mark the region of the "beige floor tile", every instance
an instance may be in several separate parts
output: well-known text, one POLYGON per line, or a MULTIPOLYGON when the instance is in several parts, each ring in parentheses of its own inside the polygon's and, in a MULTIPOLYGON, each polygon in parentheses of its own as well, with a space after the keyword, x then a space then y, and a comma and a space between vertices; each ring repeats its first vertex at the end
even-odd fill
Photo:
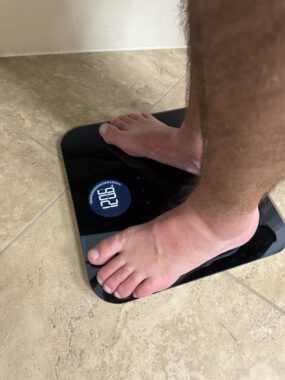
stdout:
POLYGON ((0 251, 12 239, 50 202, 64 189, 63 177, 58 158, 21 133, 17 131, 17 125, 22 122, 16 115, 11 112, 6 111, 1 113, 0 122, 0 204, 1 208, 0 219, 0 251))
POLYGON ((118 306, 108 304, 98 299, 88 287, 80 265, 81 261, 79 254, 70 213, 70 206, 64 196, 0 256, 0 365, 2 378, 6 380, 23 379, 61 379, 132 380, 143 379, 166 380, 170 379, 211 380, 229 379, 234 380, 283 379, 285 368, 285 332, 284 315, 255 296, 223 274, 153 296, 144 300, 118 306))
POLYGON ((285 270, 285 250, 280 253, 271 257, 240 267, 234 269, 230 271, 233 275, 243 281, 248 285, 284 310, 285 314, 285 280, 284 276, 285 270))
POLYGON ((271 197, 278 210, 279 210, 280 214, 283 218, 285 221, 285 180, 278 184, 270 194, 271 197))
MULTIPOLYGON (((262 294, 274 303, 285 310, 285 279, 284 275, 285 271, 285 249, 284 251, 272 257, 232 270, 231 273, 262 294)), ((283 181, 272 191, 271 196, 282 217, 285 218, 285 181, 283 181)))
POLYGON ((185 107, 186 103, 186 83, 187 85, 186 77, 183 77, 181 81, 170 91, 157 103, 151 108, 151 113, 159 112, 185 107))
POLYGON ((21 121, 20 127, 30 134, 39 141, 54 150, 59 137, 71 127, 108 119, 119 114, 131 112, 145 112, 185 74, 186 60, 186 53, 184 49, 171 50, 130 52, 61 55, 34 57, 4 58, 0 59, 0 75, 1 79, 0 94, 0 115, 2 110, 7 109, 14 113, 21 121))

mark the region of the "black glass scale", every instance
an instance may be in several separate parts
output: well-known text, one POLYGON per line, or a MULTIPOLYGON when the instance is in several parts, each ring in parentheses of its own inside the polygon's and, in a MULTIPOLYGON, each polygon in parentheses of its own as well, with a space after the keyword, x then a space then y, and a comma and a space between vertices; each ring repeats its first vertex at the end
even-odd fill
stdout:
MULTIPOLYGON (((144 223, 153 219, 164 212, 173 208, 184 202, 195 186, 196 177, 186 172, 145 158, 135 158, 128 155, 119 149, 104 142, 98 132, 100 124, 95 124, 76 128, 68 132, 62 140, 62 151, 70 187, 82 245, 85 264, 91 287, 98 296, 106 301, 113 303, 120 303, 132 301, 132 297, 122 300, 117 299, 112 295, 107 294, 96 280, 96 274, 100 268, 90 264, 87 259, 88 250, 96 245, 101 240, 113 234, 130 226, 144 223)), ((259 227, 254 237, 245 245, 237 249, 224 253, 195 270, 181 277, 173 286, 176 286, 272 255, 281 251, 285 246, 285 224, 269 197, 260 204, 261 219, 259 227)), ((155 115, 158 119, 173 127, 180 127, 186 109, 180 109, 161 113, 155 115)))

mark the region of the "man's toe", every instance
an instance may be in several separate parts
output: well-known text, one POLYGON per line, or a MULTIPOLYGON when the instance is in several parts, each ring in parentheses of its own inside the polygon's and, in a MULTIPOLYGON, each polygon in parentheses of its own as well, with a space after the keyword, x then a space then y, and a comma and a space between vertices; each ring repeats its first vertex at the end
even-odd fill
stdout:
POLYGON ((102 241, 95 247, 91 249, 88 253, 88 260, 89 260, 91 264, 98 265, 103 265, 118 253, 121 251, 124 244, 125 239, 122 232, 117 234, 116 234, 102 241))
POLYGON ((100 134, 106 143, 119 146, 124 142, 125 135, 124 137, 124 132, 116 126, 109 123, 105 123, 101 125, 99 130, 100 134))
POLYGON ((124 265, 115 271, 114 269, 118 267, 118 262, 114 263, 111 262, 113 261, 117 261, 115 257, 110 263, 106 264, 104 268, 99 272, 97 278, 98 278, 98 282, 102 283, 103 288, 109 293, 113 293, 122 282, 129 277, 132 272, 132 269, 126 265, 124 265))
POLYGON ((136 287, 145 279, 144 275, 137 272, 134 272, 118 286, 116 290, 115 295, 117 298, 125 298, 131 295, 136 287))

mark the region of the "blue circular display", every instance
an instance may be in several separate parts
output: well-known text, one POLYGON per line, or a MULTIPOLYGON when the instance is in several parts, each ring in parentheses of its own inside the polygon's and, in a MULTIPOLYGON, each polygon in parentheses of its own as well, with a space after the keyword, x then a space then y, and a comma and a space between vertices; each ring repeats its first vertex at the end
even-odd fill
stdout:
POLYGON ((95 185, 91 190, 89 194, 89 204, 93 212, 103 217, 110 218, 119 216, 126 212, 129 207, 131 203, 132 199, 131 193, 128 187, 122 183, 118 181, 112 180, 105 180, 95 185))

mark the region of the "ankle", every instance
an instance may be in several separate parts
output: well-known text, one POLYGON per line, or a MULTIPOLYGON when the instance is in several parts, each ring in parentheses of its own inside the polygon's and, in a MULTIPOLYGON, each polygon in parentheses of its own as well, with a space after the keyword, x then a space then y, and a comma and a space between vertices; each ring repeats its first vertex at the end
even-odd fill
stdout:
POLYGON ((216 189, 217 186, 209 186, 206 177, 208 176, 203 172, 199 182, 191 196, 191 203, 195 204, 200 210, 204 210, 209 215, 213 215, 220 213, 227 217, 231 218, 233 215, 238 216, 241 218, 245 218, 253 213, 258 207, 260 200, 255 196, 250 196, 250 194, 244 194, 240 192, 229 192, 227 187, 220 183, 218 184, 220 189, 216 189))
POLYGON ((199 128, 193 127, 187 123, 186 118, 182 124, 180 128, 178 129, 174 135, 175 143, 179 148, 184 158, 185 156, 185 151, 187 151, 191 157, 191 161, 196 163, 196 165, 200 172, 202 158, 203 148, 203 141, 202 137, 201 132, 199 128))
POLYGON ((212 233, 220 239, 231 239, 236 237, 245 235, 245 240, 249 240, 255 232, 258 226, 260 214, 259 213, 258 206, 247 208, 249 209, 230 208, 232 209, 227 208, 225 212, 225 205, 217 202, 209 197, 208 199, 202 198, 198 192, 194 191, 194 192, 185 203, 185 206, 188 210, 189 214, 194 212, 202 221, 207 228, 212 231, 212 233))

